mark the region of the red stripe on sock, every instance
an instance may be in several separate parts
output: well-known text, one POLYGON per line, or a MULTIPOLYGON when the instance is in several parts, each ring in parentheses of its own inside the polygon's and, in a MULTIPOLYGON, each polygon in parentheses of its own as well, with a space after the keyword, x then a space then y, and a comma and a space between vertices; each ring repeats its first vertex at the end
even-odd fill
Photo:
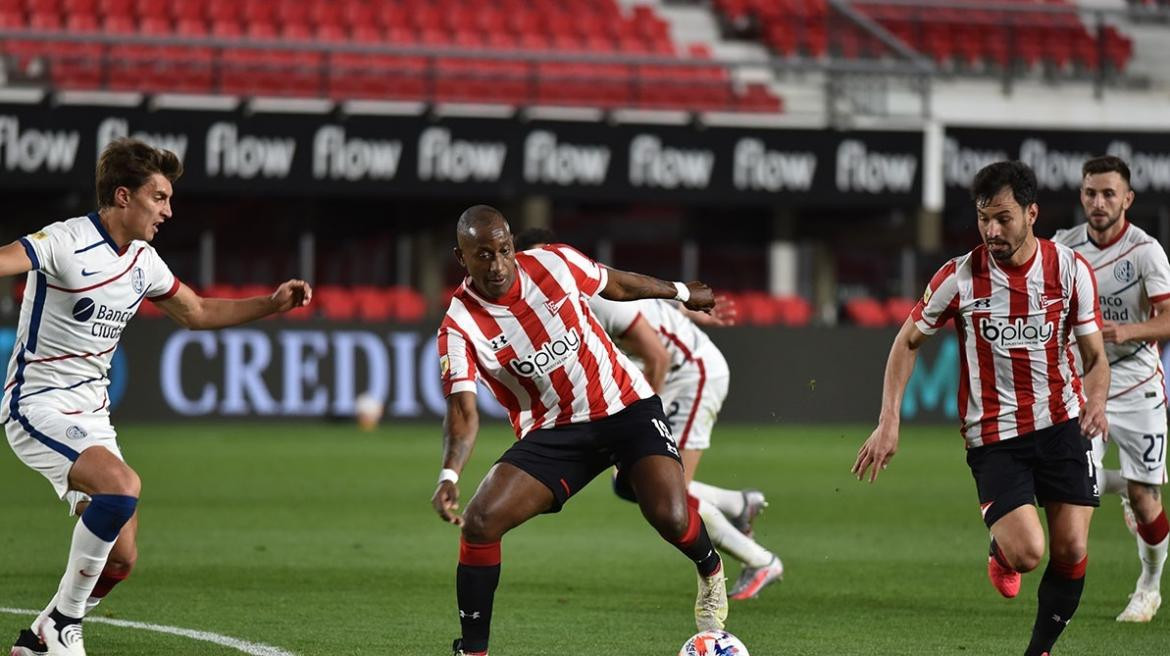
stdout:
POLYGON ((691 546, 699 536, 700 528, 702 524, 697 510, 698 504, 698 499, 689 495, 687 499, 688 522, 688 526, 682 537, 675 543, 684 548, 691 546))
POLYGON ((464 565, 477 566, 498 566, 501 562, 501 551, 500 542, 496 542, 483 544, 469 543, 461 537, 460 542, 459 563, 464 565))
POLYGON ((90 596, 94 598, 103 598, 117 585, 129 577, 129 571, 113 571, 108 567, 103 570, 90 596))
POLYGON ((1054 560, 1051 561, 1051 565, 1056 574, 1068 580, 1075 580, 1084 578, 1086 571, 1088 558, 1087 555, 1079 562, 1074 564, 1069 564, 1054 560))
POLYGON ((1156 545, 1161 543, 1170 533, 1170 522, 1168 522, 1164 509, 1156 519, 1148 524, 1138 523, 1137 530, 1143 541, 1150 545, 1156 545))

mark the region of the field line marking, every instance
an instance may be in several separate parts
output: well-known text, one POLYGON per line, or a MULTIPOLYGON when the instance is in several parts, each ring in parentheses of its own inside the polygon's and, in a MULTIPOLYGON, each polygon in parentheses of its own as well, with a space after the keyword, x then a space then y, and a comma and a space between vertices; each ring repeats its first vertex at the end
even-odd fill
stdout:
MULTIPOLYGON (((269 645, 239 639, 214 633, 171 626, 101 617, 87 617, 84 623, 96 623, 107 624, 119 627, 157 632, 221 645, 252 656, 297 656, 294 653, 269 645)), ((20 615, 36 616, 40 611, 4 607, 0 607, 0 613, 20 615)))

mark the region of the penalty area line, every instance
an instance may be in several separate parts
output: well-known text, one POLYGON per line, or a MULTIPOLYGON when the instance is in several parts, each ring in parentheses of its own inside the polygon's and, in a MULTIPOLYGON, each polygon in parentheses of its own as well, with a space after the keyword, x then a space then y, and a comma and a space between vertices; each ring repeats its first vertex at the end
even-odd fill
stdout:
MULTIPOLYGON (((93 623, 106 624, 118 627, 156 632, 224 646, 252 656, 296 656, 296 654, 274 646, 239 639, 210 632, 156 624, 100 617, 86 617, 85 624, 93 623)), ((0 613, 31 616, 36 616, 40 611, 32 610, 0 607, 0 613)))

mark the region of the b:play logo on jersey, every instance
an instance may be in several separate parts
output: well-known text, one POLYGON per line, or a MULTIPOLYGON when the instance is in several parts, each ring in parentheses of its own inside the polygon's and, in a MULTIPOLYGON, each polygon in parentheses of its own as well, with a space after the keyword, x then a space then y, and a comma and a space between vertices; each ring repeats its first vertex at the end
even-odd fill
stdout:
POLYGON ((1050 340, 1054 332, 1054 323, 1048 322, 1038 325, 1026 322, 1023 318, 1017 318, 1010 323, 1001 319, 987 318, 980 323, 979 334, 985 340, 1002 348, 1031 348, 1038 347, 1050 340))

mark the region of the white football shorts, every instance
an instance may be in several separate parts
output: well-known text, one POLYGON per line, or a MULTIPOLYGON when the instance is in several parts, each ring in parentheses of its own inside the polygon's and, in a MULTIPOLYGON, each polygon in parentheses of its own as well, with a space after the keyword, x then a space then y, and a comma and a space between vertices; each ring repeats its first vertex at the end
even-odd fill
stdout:
POLYGON ((729 377, 725 372, 717 377, 708 377, 696 367, 686 367, 682 375, 668 374, 661 396, 666 417, 677 445, 683 449, 703 450, 709 448, 711 435, 719 412, 728 393, 729 377))
POLYGON ((1109 443, 1116 445, 1119 450, 1119 458, 1123 477, 1128 480, 1154 485, 1160 485, 1166 482, 1166 447, 1167 417, 1165 407, 1159 409, 1124 412, 1107 412, 1110 442, 1105 444, 1101 439, 1092 439, 1095 464, 1100 467, 1109 443))
POLYGON ((75 513, 77 504, 90 499, 84 493, 69 490, 68 475, 77 457, 85 450, 93 446, 103 446, 120 459, 124 459, 116 442, 116 433, 107 415, 67 414, 49 406, 31 405, 20 406, 19 412, 8 419, 4 427, 10 447, 21 461, 47 478, 60 498, 68 503, 71 513, 75 513))

